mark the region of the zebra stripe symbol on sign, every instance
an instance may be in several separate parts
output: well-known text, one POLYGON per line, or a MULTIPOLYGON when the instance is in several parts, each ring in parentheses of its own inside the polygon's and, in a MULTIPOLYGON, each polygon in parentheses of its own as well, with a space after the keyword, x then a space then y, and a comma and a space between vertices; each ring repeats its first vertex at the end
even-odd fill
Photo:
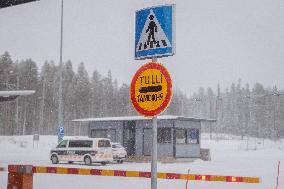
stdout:
POLYGON ((152 9, 151 9, 146 21, 144 27, 142 31, 141 36, 137 45, 136 50, 137 51, 148 50, 146 49, 160 48, 172 47, 172 46, 165 34, 158 20, 157 19, 155 14, 152 9))

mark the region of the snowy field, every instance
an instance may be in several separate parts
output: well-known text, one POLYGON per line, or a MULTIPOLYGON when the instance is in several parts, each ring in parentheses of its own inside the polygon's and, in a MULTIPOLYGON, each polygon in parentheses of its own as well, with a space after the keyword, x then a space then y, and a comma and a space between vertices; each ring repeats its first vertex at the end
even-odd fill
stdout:
MULTIPOLYGON (((158 171, 163 172, 187 173, 188 168, 191 174, 204 174, 236 176, 246 176, 261 177, 263 183, 257 184, 224 183, 220 182, 188 181, 188 189, 269 189, 275 189, 276 183, 277 163, 281 160, 279 189, 284 189, 284 140, 277 141, 250 139, 249 141, 230 136, 221 136, 216 140, 209 140, 207 135, 203 135, 201 142, 202 148, 210 148, 212 161, 208 162, 207 161, 197 160, 193 162, 163 163, 158 163, 158 171)), ((34 189, 82 189, 91 189, 95 188, 102 189, 143 189, 150 188, 150 179, 140 178, 107 177, 97 176, 62 175, 47 174, 35 174, 34 179, 34 189)), ((27 164, 47 166, 53 166, 49 160, 49 150, 56 145, 56 136, 40 136, 40 141, 37 149, 37 144, 33 147, 32 136, 0 136, 0 167, 7 167, 8 164, 27 164)), ((136 170, 139 171, 150 171, 150 163, 125 163, 123 164, 111 164, 104 166, 98 165, 86 166, 79 164, 60 164, 57 166, 68 167, 93 168, 104 169, 136 170)), ((163 189, 185 189, 185 181, 181 180, 162 180, 158 179, 158 188, 163 189)), ((0 189, 5 189, 7 186, 7 172, 0 172, 0 189)))

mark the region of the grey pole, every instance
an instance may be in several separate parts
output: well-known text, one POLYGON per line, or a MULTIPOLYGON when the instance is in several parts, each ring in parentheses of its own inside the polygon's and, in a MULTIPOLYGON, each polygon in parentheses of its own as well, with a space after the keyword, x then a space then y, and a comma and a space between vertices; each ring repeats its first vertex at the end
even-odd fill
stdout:
MULTIPOLYGON (((62 92, 63 94, 62 85, 62 66, 63 68, 62 61, 62 54, 63 38, 63 0, 61 0, 61 26, 60 47, 60 59, 59 82, 59 100, 58 117, 58 124, 56 134, 59 130, 59 127, 63 125, 63 121, 62 108, 62 92)), ((58 143, 60 139, 58 134, 58 143)))
MULTIPOLYGON (((18 122, 19 118, 19 102, 17 97, 16 102, 16 130, 18 135, 20 135, 19 120, 18 122)), ((19 90, 19 77, 17 74, 17 90, 19 90)))
MULTIPOLYGON (((219 96, 217 95, 215 102, 215 112, 216 126, 217 129, 216 130, 218 129, 218 100, 219 96)), ((212 140, 212 126, 210 126, 210 140, 212 140)))
POLYGON ((153 122, 152 128, 152 132, 153 136, 152 139, 153 139, 152 143, 153 143, 152 149, 152 153, 151 170, 151 189, 157 189, 157 116, 154 116, 152 119, 152 124, 153 122))
MULTIPOLYGON (((154 116, 152 119, 152 148, 151 159, 152 157, 151 164, 151 189, 157 189, 157 116, 154 116)), ((157 58, 156 57, 152 57, 152 62, 157 62, 157 58)))

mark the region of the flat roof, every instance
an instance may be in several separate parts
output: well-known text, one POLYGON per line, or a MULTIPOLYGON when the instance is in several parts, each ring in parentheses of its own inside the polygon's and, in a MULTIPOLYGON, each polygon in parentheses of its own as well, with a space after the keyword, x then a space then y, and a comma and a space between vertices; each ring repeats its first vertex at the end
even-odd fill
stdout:
MULTIPOLYGON (((121 117, 107 117, 93 118, 89 118, 75 119, 71 121, 76 122, 84 122, 101 121, 129 121, 146 120, 151 120, 151 118, 150 117, 138 116, 123 116, 121 117)), ((196 121, 214 122, 217 120, 215 119, 211 119, 197 118, 180 116, 170 115, 160 115, 162 116, 157 116, 157 119, 160 120, 179 120, 196 121)))
POLYGON ((92 141, 97 140, 101 140, 105 139, 110 140, 107 138, 91 138, 87 136, 67 136, 65 137, 64 135, 63 140, 76 140, 74 141, 81 140, 94 140, 92 141))

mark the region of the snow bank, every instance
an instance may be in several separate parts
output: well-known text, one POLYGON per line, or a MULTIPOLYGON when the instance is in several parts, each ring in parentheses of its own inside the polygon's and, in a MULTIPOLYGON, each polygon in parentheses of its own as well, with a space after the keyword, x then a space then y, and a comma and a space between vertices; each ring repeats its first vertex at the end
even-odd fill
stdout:
MULTIPOLYGON (((189 188, 202 189, 206 188, 219 189, 225 188, 228 189, 234 188, 249 189, 256 188, 260 189, 275 188, 277 163, 280 159, 282 163, 280 171, 280 188, 284 188, 284 140, 275 141, 252 138, 241 140, 240 137, 227 135, 221 136, 219 134, 218 140, 209 140, 209 135, 203 134, 201 142, 202 148, 210 148, 212 161, 208 162, 200 160, 186 163, 180 163, 158 164, 158 171, 165 172, 187 173, 189 168, 191 173, 198 174, 230 175, 235 176, 254 176, 262 178, 262 183, 258 185, 254 184, 225 183, 217 182, 209 182, 193 181, 189 182, 189 188)), ((57 136, 41 136, 37 147, 37 143, 33 144, 32 136, 0 136, 0 166, 6 166, 12 163, 22 163, 47 166, 53 166, 49 160, 49 150, 57 144, 57 136)), ((131 178, 88 176, 66 175, 36 174, 34 180, 34 188, 42 189, 77 188, 91 189, 95 187, 98 188, 122 189, 131 188, 150 188, 150 179, 131 178)), ((99 168, 112 169, 129 170, 150 171, 150 163, 126 163, 122 164, 111 164, 106 166, 96 165, 86 168, 99 168)), ((185 188, 185 182, 179 180, 175 181, 171 180, 158 180, 158 187, 167 189, 174 188, 185 188)), ((6 188, 7 174, 2 172, 0 175, 0 188, 6 188)), ((81 167, 85 168, 87 167, 81 164, 60 164, 57 166, 70 167, 81 167)))

